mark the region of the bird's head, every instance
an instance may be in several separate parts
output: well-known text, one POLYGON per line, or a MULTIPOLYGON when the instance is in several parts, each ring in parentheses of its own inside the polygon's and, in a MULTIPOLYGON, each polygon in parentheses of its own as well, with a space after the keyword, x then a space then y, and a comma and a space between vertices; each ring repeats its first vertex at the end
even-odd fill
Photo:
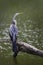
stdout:
POLYGON ((14 20, 11 22, 15 25, 17 25, 17 21, 15 20, 14 20))

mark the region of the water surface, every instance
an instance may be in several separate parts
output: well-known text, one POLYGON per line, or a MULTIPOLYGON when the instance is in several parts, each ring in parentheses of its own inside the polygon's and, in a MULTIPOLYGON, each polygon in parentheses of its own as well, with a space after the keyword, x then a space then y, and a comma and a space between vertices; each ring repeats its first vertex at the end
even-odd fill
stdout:
MULTIPOLYGON (((0 0, 0 39, 4 38, 2 39, 8 39, 9 37, 8 33, 9 31, 9 27, 12 21, 12 17, 15 16, 13 15, 19 12, 20 13, 24 13, 20 15, 19 15, 16 17, 18 29, 19 31, 18 36, 18 40, 26 42, 42 50, 43 50, 43 0, 0 0)), ((38 56, 35 56, 33 55, 20 52, 15 60, 13 57, 12 47, 11 43, 3 42, 1 43, 0 44, 0 65, 43 65, 43 58, 38 56)))

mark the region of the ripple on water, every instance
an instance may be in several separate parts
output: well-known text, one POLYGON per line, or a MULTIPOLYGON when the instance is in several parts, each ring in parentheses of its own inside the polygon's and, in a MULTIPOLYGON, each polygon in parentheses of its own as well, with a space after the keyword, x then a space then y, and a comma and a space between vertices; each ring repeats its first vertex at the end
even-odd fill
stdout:
POLYGON ((8 50, 7 49, 1 46, 0 45, 0 49, 4 50, 8 50))
POLYGON ((9 43, 4 43, 4 45, 12 45, 9 43))

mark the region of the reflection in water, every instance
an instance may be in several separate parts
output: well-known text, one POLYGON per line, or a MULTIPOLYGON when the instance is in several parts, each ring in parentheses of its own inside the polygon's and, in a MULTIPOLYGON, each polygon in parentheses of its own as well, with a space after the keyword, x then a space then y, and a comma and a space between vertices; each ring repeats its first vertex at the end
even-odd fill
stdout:
POLYGON ((13 57, 13 59, 14 65, 18 65, 17 60, 18 59, 13 57))

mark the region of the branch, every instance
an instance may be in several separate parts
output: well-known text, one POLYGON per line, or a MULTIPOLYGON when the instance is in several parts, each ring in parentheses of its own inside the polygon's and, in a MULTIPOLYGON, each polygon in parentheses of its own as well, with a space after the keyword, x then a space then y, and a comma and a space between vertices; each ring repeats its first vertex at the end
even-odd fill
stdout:
MULTIPOLYGON (((33 46, 28 44, 29 43, 21 42, 17 42, 17 46, 19 51, 25 52, 30 54, 37 55, 43 57, 43 51, 38 49, 37 48, 33 46)), ((10 42, 10 39, 0 39, 0 42, 10 42)))
POLYGON ((43 51, 38 49, 37 48, 33 46, 28 44, 28 43, 23 42, 19 42, 17 43, 20 50, 20 51, 25 52, 30 54, 37 55, 43 57, 43 51))

